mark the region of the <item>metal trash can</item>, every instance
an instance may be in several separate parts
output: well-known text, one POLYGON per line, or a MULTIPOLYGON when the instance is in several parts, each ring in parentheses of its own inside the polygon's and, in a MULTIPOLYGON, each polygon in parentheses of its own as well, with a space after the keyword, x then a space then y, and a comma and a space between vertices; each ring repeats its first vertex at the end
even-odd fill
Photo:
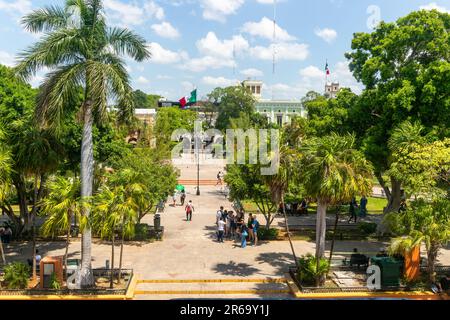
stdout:
POLYGON ((160 214, 155 214, 154 219, 154 227, 155 231, 159 231, 161 228, 161 219, 160 214))
POLYGON ((400 284, 401 272, 403 265, 403 261, 399 260, 392 257, 374 257, 371 259, 371 263, 380 267, 381 273, 381 285, 384 287, 398 287, 400 284))

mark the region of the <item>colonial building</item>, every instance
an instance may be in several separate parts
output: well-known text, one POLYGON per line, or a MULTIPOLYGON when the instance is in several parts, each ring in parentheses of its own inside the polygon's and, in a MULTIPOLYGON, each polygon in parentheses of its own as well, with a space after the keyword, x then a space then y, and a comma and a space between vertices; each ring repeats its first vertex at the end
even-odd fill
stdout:
POLYGON ((290 123, 292 118, 298 116, 305 117, 307 116, 306 111, 303 106, 302 102, 298 100, 268 100, 262 99, 262 95, 263 81, 248 80, 244 80, 242 84, 244 87, 248 88, 257 101, 255 106, 258 113, 266 116, 269 122, 278 124, 280 126, 290 123))
POLYGON ((332 98, 332 99, 336 98, 337 95, 340 90, 340 84, 337 82, 333 82, 329 83, 326 83, 325 88, 325 96, 328 98, 332 98))

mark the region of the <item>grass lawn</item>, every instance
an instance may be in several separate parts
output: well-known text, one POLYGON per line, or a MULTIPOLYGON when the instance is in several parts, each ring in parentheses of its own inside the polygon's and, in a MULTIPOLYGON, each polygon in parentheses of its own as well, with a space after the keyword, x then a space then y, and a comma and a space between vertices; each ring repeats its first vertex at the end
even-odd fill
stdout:
MULTIPOLYGON (((387 199, 385 198, 379 198, 369 197, 367 207, 369 214, 381 214, 383 213, 383 209, 387 206, 387 199)), ((258 208, 254 202, 247 200, 242 202, 245 211, 251 213, 257 212, 258 208)), ((310 204, 309 209, 309 213, 315 213, 316 209, 317 209, 315 204, 310 204)))

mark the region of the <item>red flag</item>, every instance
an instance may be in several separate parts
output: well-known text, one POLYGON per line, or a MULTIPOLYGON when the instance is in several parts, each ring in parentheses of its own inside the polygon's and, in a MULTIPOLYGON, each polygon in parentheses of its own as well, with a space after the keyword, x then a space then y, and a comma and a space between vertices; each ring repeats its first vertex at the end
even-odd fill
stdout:
POLYGON ((186 108, 184 107, 188 104, 187 103, 186 97, 183 97, 183 98, 179 100, 181 107, 182 108, 186 108))

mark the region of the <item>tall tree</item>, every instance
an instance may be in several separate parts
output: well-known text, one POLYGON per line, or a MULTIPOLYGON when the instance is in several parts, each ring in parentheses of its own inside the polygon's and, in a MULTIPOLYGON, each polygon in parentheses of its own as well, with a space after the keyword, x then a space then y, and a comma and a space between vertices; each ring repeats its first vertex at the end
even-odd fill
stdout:
POLYGON ((388 141, 394 128, 406 120, 419 121, 428 132, 436 130, 441 138, 449 136, 450 110, 450 38, 450 14, 433 11, 422 10, 417 12, 413 12, 393 23, 382 22, 372 33, 355 33, 352 43, 352 52, 345 55, 350 61, 350 68, 357 80, 362 82, 366 87, 357 106, 351 111, 350 118, 360 122, 360 139, 364 152, 375 168, 375 174, 385 191, 389 201, 387 211, 395 211, 399 207, 402 187, 401 182, 394 176, 390 177, 390 188, 383 178, 384 173, 391 168, 391 153, 388 147, 388 141))
MULTIPOLYGON (((132 108, 132 92, 129 82, 129 77, 123 62, 119 55, 126 54, 138 61, 151 57, 143 38, 126 29, 107 27, 101 0, 67 0, 64 7, 52 6, 36 10, 21 19, 24 26, 29 32, 44 32, 45 34, 37 43, 21 54, 19 63, 16 67, 16 73, 26 80, 40 69, 46 67, 52 70, 47 76, 41 86, 36 109, 36 117, 43 126, 58 126, 67 114, 66 101, 73 100, 80 86, 84 88, 83 102, 80 110, 84 125, 83 130, 81 152, 81 197, 88 197, 92 196, 94 167, 92 133, 94 118, 100 120, 105 117, 108 97, 116 98, 120 107, 129 115, 132 108)), ((91 287, 94 283, 91 264, 91 230, 88 225, 83 232, 82 243, 82 265, 77 277, 77 286, 82 287, 91 287)), ((86 206, 82 214, 88 219, 90 211, 86 206)))
POLYGON ((48 188, 48 195, 41 201, 42 209, 40 213, 41 214, 48 217, 41 227, 41 232, 44 237, 54 237, 62 234, 66 234, 66 245, 64 257, 65 276, 67 280, 67 268, 68 252, 70 241, 71 226, 73 221, 80 217, 82 204, 80 197, 80 183, 78 179, 58 177, 49 183, 48 188))
POLYGON ((304 145, 301 149, 302 155, 298 173, 302 180, 305 188, 308 195, 317 199, 316 240, 316 251, 317 263, 324 257, 325 249, 326 221, 326 214, 328 206, 335 205, 351 201, 352 197, 359 194, 366 195, 370 194, 372 187, 372 165, 366 161, 363 154, 355 149, 355 138, 352 136, 340 136, 333 134, 320 138, 312 138, 306 141, 304 145))

